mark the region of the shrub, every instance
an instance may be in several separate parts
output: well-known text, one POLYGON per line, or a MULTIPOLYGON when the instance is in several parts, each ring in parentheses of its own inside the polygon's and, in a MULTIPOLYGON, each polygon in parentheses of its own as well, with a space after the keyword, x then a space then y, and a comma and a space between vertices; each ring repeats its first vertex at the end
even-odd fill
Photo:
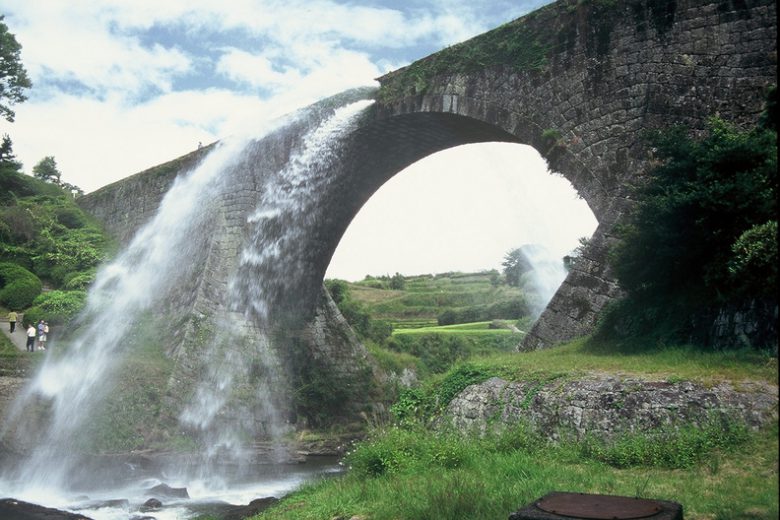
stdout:
POLYGON ((393 330, 393 326, 391 322, 386 320, 371 320, 369 325, 368 338, 378 343, 384 343, 384 341, 392 335, 393 330))
POLYGON ((714 117, 703 139, 693 139, 686 128, 676 127, 656 134, 650 138, 660 162, 649 174, 648 182, 639 189, 639 202, 626 224, 616 230, 620 240, 610 251, 610 261, 621 287, 627 291, 632 307, 644 315, 642 324, 636 323, 636 331, 644 338, 661 339, 654 324, 660 324, 662 332, 677 328, 675 340, 683 340, 692 333, 693 320, 681 321, 681 317, 706 314, 707 307, 733 303, 741 299, 760 296, 769 288, 774 293, 776 286, 761 278, 770 276, 776 263, 776 236, 768 222, 777 218, 777 135, 775 131, 759 128, 745 131, 714 117))
POLYGON ((83 214, 77 207, 58 207, 55 212, 55 218, 58 223, 70 229, 75 229, 83 227, 86 223, 86 220, 83 214))
POLYGON ((0 209, 0 222, 2 225, 2 238, 13 244, 23 244, 32 240, 36 235, 38 231, 38 226, 31 212, 26 208, 19 205, 14 205, 0 209))
POLYGON ((488 321, 498 319, 515 320, 528 315, 530 311, 528 303, 524 295, 510 299, 496 302, 489 305, 479 305, 454 309, 448 309, 441 313, 437 318, 438 325, 449 325, 482 321, 488 321))
POLYGON ((96 269, 91 269, 84 272, 74 272, 70 273, 63 278, 63 285, 65 290, 86 290, 88 286, 94 282, 96 275, 96 269))
POLYGON ((32 273, 20 266, 10 263, 0 263, 0 302, 6 306, 13 309, 23 309, 29 307, 40 293, 42 289, 42 285, 40 279, 32 273))
POLYGON ((440 380, 425 387, 409 388, 400 394, 397 402, 391 406, 391 414, 402 424, 415 424, 421 421, 424 422, 436 416, 461 392, 468 386, 482 382, 494 375, 487 369, 475 366, 467 363, 454 367, 440 380))
POLYGON ((403 335, 394 336, 388 344, 389 348, 419 357, 427 369, 434 373, 441 373, 447 370, 456 360, 464 359, 469 356, 468 340, 460 336, 429 333, 431 334, 403 335))
POLYGON ((742 234, 732 246, 733 256, 728 265, 729 272, 733 279, 741 282, 740 287, 742 291, 748 294, 764 294, 774 297, 777 286, 778 237, 778 228, 777 221, 769 221, 764 224, 753 226, 742 234))
POLYGON ((86 292, 82 291, 52 291, 39 295, 35 300, 32 307, 25 313, 25 321, 35 322, 41 319, 45 320, 53 325, 62 325, 67 323, 76 317, 84 307, 86 303, 86 292))
POLYGON ((398 428, 392 428, 378 433, 374 438, 360 444, 345 459, 355 473, 370 477, 374 477, 411 470, 434 467, 450 469, 460 467, 475 457, 476 447, 468 439, 458 435, 442 433, 434 435, 424 430, 418 429, 409 430, 398 428))

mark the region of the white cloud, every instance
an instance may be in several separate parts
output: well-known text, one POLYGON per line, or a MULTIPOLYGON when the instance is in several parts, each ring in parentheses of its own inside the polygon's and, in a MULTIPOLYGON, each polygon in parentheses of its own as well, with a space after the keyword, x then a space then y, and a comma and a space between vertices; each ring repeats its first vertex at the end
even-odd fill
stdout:
POLYGON ((172 93, 141 104, 127 105, 115 98, 103 100, 60 94, 44 102, 20 105, 17 109, 17 119, 11 128, 1 130, 11 133, 16 154, 24 164, 24 170, 29 173, 38 161, 49 154, 54 156, 63 175, 64 180, 89 191, 142 170, 175 158, 196 148, 199 141, 206 144, 225 136, 231 125, 231 115, 240 114, 245 117, 263 112, 264 104, 254 97, 242 96, 229 91, 214 91, 172 93))
MULTIPOLYGON (((77 82, 100 97, 118 91, 134 95, 149 87, 164 92, 170 90, 172 77, 187 72, 191 66, 191 60, 179 50, 165 48, 160 45, 143 46, 137 38, 119 34, 112 30, 112 20, 101 15, 102 9, 95 13, 75 8, 70 10, 65 3, 51 2, 46 8, 31 9, 32 3, 26 4, 27 8, 14 12, 13 21, 19 23, 12 28, 23 47, 22 59, 32 78, 34 86, 52 88, 52 81, 77 82)), ((34 89, 33 96, 40 91, 34 89)))
POLYGON ((240 49, 230 48, 220 57, 216 67, 216 71, 235 81, 246 83, 255 87, 267 89, 275 92, 288 85, 300 81, 302 76, 299 71, 286 66, 275 65, 273 60, 269 56, 253 54, 240 49))

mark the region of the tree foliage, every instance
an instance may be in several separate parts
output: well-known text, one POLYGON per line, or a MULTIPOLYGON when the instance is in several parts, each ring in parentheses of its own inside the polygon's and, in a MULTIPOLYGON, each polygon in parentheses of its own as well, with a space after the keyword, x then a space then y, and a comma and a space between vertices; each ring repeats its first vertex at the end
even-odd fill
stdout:
POLYGON ((0 147, 0 168, 9 169, 13 171, 17 171, 21 169, 21 163, 17 160, 13 150, 13 144, 9 135, 4 133, 0 147))
POLYGON ((14 310, 20 310, 28 307, 41 292, 42 286, 40 279, 31 272, 16 264, 5 262, 0 262, 0 303, 14 310))
POLYGON ((700 141, 691 139, 681 127, 653 137, 662 163, 652 172, 650 183, 641 191, 642 197, 631 223, 621 230, 622 241, 615 251, 613 264, 621 285, 631 293, 645 299, 694 298, 700 301, 725 300, 738 288, 741 281, 730 276, 728 265, 733 255, 732 248, 741 235, 753 227, 777 219, 777 161, 776 132, 761 127, 746 133, 719 119, 711 119, 708 134, 700 141))
POLYGON ((30 88, 32 84, 20 59, 21 47, 13 34, 9 32, 7 25, 3 21, 5 16, 0 14, 0 115, 10 122, 14 122, 15 112, 9 107, 14 104, 22 102, 27 99, 23 91, 30 88))
POLYGON ((46 156, 37 163, 33 168, 33 176, 41 180, 59 185, 60 184, 61 174, 57 166, 55 158, 52 156, 46 156))
POLYGON ((13 171, 0 171, 0 246, 0 262, 9 262, 25 268, 54 288, 60 288, 78 278, 77 282, 72 282, 72 288, 83 289, 91 280, 94 275, 94 268, 106 258, 110 243, 97 224, 88 217, 60 187, 13 171))
POLYGON ((677 127, 651 136, 659 164, 651 171, 648 183, 639 189, 637 206, 628 224, 617 230, 621 240, 611 253, 611 262, 621 286, 628 292, 629 308, 641 312, 645 319, 644 329, 651 328, 664 320, 675 319, 684 328, 682 321, 707 308, 751 298, 776 298, 777 231, 777 136, 774 124, 775 116, 768 115, 754 129, 742 130, 718 118, 710 119, 706 134, 695 140, 685 128, 677 127))
POLYGON ((521 287, 522 276, 533 269, 533 267, 524 252, 524 248, 529 246, 524 246, 512 250, 506 253, 502 263, 503 271, 507 284, 514 287, 521 287))

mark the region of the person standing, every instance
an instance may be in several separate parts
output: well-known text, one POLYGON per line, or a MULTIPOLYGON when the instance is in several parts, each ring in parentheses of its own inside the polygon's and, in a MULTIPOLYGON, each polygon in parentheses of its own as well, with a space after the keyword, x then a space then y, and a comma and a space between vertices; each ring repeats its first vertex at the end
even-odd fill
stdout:
POLYGON ((37 325, 37 334, 38 338, 37 349, 42 350, 45 334, 44 332, 45 326, 44 320, 40 319, 37 325))
POLYGON ((12 334, 15 330, 17 319, 17 313, 13 310, 9 312, 8 317, 10 327, 10 331, 12 334))
POLYGON ((46 343, 49 330, 48 322, 44 322, 43 333, 39 335, 39 350, 46 350, 46 343))
POLYGON ((35 348, 36 333, 37 333, 36 329, 31 322, 28 326, 26 333, 27 337, 26 348, 28 352, 34 352, 35 348))

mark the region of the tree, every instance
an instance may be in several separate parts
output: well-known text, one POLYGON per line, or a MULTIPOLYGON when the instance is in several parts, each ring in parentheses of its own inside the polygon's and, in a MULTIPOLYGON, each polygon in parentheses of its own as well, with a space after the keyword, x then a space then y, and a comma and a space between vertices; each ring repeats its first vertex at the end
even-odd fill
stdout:
POLYGON ((0 167, 13 169, 11 170, 18 171, 21 167, 21 163, 17 161, 13 151, 13 145, 9 135, 4 133, 0 147, 0 167))
POLYGON ((649 174, 648 182, 638 189, 637 205, 627 224, 616 229, 619 241, 610 253, 610 261, 619 283, 628 296, 609 310, 602 319, 601 332, 614 336, 639 338, 653 342, 706 340, 697 328, 712 317, 712 313, 726 305, 738 305, 755 300, 776 301, 777 229, 777 147, 776 116, 769 114, 753 129, 740 129, 718 118, 710 119, 706 134, 695 140, 685 128, 678 127, 654 134, 651 138, 659 163, 649 174))
POLYGON ((405 277, 401 274, 397 272, 391 277, 390 282, 390 288, 394 290, 403 290, 405 287, 405 282, 406 284, 405 277))
POLYGON ((760 127, 750 131, 742 131, 717 118, 713 118, 704 139, 694 141, 682 127, 654 136, 653 141, 662 162, 650 175, 650 182, 641 191, 640 202, 629 225, 620 230, 621 242, 614 251, 613 266, 622 287, 647 303, 678 301, 722 303, 732 297, 740 282, 730 275, 728 266, 733 255, 732 248, 741 235, 753 227, 777 219, 777 148, 775 131, 760 127))
POLYGON ((578 239, 579 245, 569 254, 564 256, 563 259, 564 266, 567 271, 571 271, 578 259, 582 258, 585 250, 586 250, 590 242, 590 237, 581 237, 578 239))
POLYGON ((21 46, 16 40, 15 36, 8 31, 7 25, 3 23, 4 15, 0 15, 0 115, 10 122, 14 121, 15 113, 9 106, 27 100, 23 90, 31 88, 32 84, 20 59, 21 46))
POLYGON ((502 265, 507 284, 514 287, 520 287, 523 274, 524 274, 534 269, 528 258, 526 253, 533 245, 525 245, 521 247, 511 250, 505 256, 502 265))
POLYGON ((46 156, 33 167, 33 174, 36 178, 59 185, 60 183, 61 174, 58 169, 55 158, 52 156, 46 156))

